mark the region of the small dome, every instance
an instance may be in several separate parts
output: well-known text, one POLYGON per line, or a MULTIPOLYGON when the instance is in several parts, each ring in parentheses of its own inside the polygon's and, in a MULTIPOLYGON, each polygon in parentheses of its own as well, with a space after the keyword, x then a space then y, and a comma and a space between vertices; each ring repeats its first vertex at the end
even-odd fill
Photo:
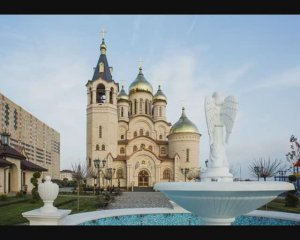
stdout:
POLYGON ((154 96, 153 101, 157 101, 159 100, 167 102, 167 98, 160 88, 160 84, 157 92, 154 96))
POLYGON ((189 120, 185 114, 185 110, 186 109, 182 108, 182 114, 179 120, 172 126, 170 130, 170 134, 177 133, 199 133, 199 132, 196 126, 193 122, 189 120))
POLYGON ((129 92, 130 94, 137 91, 143 91, 148 92, 152 94, 153 89, 152 88, 151 84, 146 80, 142 72, 142 68, 140 66, 139 71, 139 73, 137 77, 134 82, 133 81, 129 87, 129 92))
POLYGON ((124 89, 124 86, 122 86, 122 88, 119 94, 118 95, 118 102, 120 100, 124 100, 128 101, 129 99, 129 98, 124 89))

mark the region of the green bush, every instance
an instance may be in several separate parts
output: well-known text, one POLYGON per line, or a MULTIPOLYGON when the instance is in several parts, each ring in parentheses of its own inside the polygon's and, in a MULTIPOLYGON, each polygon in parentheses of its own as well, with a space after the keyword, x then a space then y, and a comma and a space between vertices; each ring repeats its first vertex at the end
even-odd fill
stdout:
POLYGON ((33 175, 33 177, 37 179, 41 177, 41 173, 39 172, 35 172, 33 175))
POLYGON ((288 191, 285 198, 285 206, 288 207, 297 207, 299 204, 299 199, 297 195, 296 196, 297 190, 290 190, 292 191, 288 191))
POLYGON ((107 206, 108 206, 109 203, 114 200, 114 198, 111 194, 107 192, 104 192, 102 193, 98 195, 97 195, 96 199, 97 207, 103 208, 107 206))
POLYGON ((288 179, 290 182, 295 182, 297 179, 298 178, 294 175, 290 175, 289 174, 288 179))
POLYGON ((32 180, 30 180, 34 187, 31 192, 32 194, 33 201, 34 200, 39 200, 40 198, 38 191, 38 178, 40 178, 41 174, 40 172, 36 172, 32 175, 34 176, 30 179, 32 180))
POLYGON ((1 195, 0 196, 0 201, 7 201, 7 195, 3 194, 1 195))
POLYGON ((119 189, 121 188, 116 188, 114 192, 115 197, 116 196, 118 196, 122 195, 123 192, 119 189))
POLYGON ((17 198, 22 198, 24 196, 23 192, 19 191, 21 192, 17 192, 16 195, 17 198))

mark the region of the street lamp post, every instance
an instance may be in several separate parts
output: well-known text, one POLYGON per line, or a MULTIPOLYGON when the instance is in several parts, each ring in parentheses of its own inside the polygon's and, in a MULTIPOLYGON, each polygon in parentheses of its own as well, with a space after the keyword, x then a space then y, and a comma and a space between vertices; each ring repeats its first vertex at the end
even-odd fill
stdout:
POLYGON ((101 182, 100 173, 101 169, 105 167, 106 161, 105 159, 101 160, 99 158, 94 160, 94 165, 96 169, 97 167, 97 172, 99 179, 99 188, 101 192, 101 182))
POLYGON ((184 174, 185 178, 185 183, 186 181, 186 177, 188 173, 190 170, 189 168, 181 168, 181 172, 184 174))

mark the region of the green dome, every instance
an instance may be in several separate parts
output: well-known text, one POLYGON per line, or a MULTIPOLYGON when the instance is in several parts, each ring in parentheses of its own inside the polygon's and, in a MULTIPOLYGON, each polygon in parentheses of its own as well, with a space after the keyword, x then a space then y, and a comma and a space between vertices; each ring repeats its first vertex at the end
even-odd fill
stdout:
POLYGON ((129 87, 129 93, 132 93, 137 91, 141 91, 150 92, 152 94, 153 89, 152 88, 151 84, 146 80, 142 72, 142 68, 140 68, 139 71, 139 73, 137 77, 134 82, 133 81, 129 87))
POLYGON ((124 86, 122 86, 122 88, 119 94, 118 95, 118 102, 120 100, 124 100, 128 101, 129 99, 129 98, 124 89, 124 86))
POLYGON ((199 133, 199 132, 196 126, 193 122, 189 120, 185 114, 185 110, 186 109, 182 108, 182 114, 179 120, 172 126, 170 130, 170 134, 177 133, 199 133))
POLYGON ((154 96, 153 100, 154 102, 160 100, 167 102, 167 98, 163 92, 161 91, 160 86, 159 84, 159 88, 157 92, 154 96))

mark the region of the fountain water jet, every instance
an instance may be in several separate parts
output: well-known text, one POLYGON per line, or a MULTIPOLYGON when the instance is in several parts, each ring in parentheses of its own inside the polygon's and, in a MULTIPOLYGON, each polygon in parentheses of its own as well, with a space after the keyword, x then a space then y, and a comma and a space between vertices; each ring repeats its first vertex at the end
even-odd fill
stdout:
POLYGON ((294 190, 294 184, 283 182, 233 182, 233 177, 229 170, 229 166, 226 155, 223 134, 225 126, 226 132, 225 142, 228 143, 229 138, 236 116, 238 103, 233 96, 227 96, 223 102, 219 95, 216 91, 211 97, 206 97, 205 102, 205 111, 206 119, 210 141, 210 153, 208 166, 206 171, 201 175, 201 182, 167 182, 155 184, 154 189, 163 192, 168 198, 192 213, 201 217, 205 225, 230 225, 234 221, 236 217, 254 210, 276 198, 281 193, 290 190, 294 190))

